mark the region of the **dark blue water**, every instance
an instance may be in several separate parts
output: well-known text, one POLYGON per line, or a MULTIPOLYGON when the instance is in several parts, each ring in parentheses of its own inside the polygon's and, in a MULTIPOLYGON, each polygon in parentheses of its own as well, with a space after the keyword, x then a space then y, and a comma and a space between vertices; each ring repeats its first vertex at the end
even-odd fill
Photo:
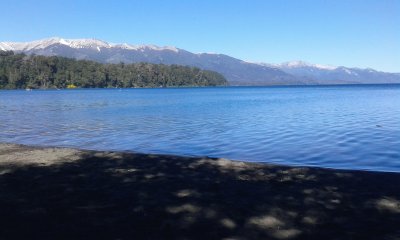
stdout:
POLYGON ((400 85, 369 85, 361 86, 284 87, 204 88, 169 89, 113 89, 42 91, 0 91, 0 142, 7 142, 51 146, 63 146, 103 150, 125 150, 138 152, 220 157, 257 162, 269 162, 282 164, 315 166, 346 169, 358 169, 400 172, 400 85))

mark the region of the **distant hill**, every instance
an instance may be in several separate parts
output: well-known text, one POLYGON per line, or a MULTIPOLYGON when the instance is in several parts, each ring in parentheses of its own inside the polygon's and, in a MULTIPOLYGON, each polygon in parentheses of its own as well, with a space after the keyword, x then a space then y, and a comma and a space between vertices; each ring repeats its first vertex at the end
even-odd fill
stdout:
POLYGON ((384 83, 400 83, 400 74, 380 72, 372 69, 363 69, 353 68, 324 66, 316 64, 309 64, 302 62, 291 62, 277 65, 262 63, 252 63, 221 54, 201 53, 197 54, 181 49, 174 47, 162 47, 151 45, 114 44, 99 40, 93 39, 77 39, 73 40, 58 38, 50 38, 42 40, 22 43, 10 42, 0 42, 0 50, 11 50, 15 52, 48 56, 60 56, 78 59, 94 60, 103 63, 134 63, 143 62, 159 64, 160 63, 169 65, 174 64, 198 67, 198 68, 215 71, 221 74, 229 81, 230 85, 277 85, 312 84, 349 84, 384 83))

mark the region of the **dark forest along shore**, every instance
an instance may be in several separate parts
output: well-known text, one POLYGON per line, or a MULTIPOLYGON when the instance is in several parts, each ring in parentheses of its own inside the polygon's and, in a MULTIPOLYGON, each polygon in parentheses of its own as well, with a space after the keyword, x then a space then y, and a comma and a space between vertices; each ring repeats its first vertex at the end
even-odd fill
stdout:
POLYGON ((275 165, 250 163, 212 158, 196 158, 162 155, 91 151, 62 148, 45 148, 0 143, 0 239, 202 239, 294 239, 383 239, 392 240, 400 238, 400 173, 333 170, 305 167, 291 167, 275 165))
POLYGON ((192 67, 175 65, 169 65, 145 63, 127 64, 122 63, 118 64, 102 64, 97 62, 85 60, 79 60, 55 56, 43 56, 19 54, 15 54, 11 51, 0 51, 0 89, 53 89, 76 88, 116 88, 155 87, 169 87, 173 86, 177 87, 188 86, 223 86, 227 85, 227 81, 221 74, 192 67))
POLYGON ((104 89, 45 91, 0 91, 0 141, 24 144, 50 146, 76 147, 97 150, 131 151, 192 156, 202 156, 219 157, 248 161, 287 164, 294 166, 315 166, 332 168, 400 172, 400 85, 355 85, 353 86, 264 87, 192 88, 166 89, 104 89))

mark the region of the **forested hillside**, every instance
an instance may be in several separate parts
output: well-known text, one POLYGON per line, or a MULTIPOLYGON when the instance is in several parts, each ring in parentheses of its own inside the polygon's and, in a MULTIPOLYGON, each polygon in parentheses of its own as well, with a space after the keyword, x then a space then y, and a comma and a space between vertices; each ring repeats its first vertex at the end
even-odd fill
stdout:
POLYGON ((215 72, 202 70, 198 68, 174 65, 168 65, 144 63, 128 64, 103 64, 92 61, 80 60, 54 56, 50 57, 19 54, 15 54, 11 51, 0 51, 0 89, 19 89, 30 88, 37 89, 77 87, 88 88, 104 88, 119 87, 123 88, 138 87, 161 87, 184 86, 213 86, 226 85, 228 81, 220 74, 215 72))

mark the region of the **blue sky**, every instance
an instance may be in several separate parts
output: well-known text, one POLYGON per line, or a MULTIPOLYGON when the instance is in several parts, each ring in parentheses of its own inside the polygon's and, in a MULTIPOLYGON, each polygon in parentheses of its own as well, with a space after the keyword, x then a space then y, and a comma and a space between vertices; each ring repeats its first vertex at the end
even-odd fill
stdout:
POLYGON ((302 60, 313 63, 340 65, 351 67, 369 67, 384 71, 400 72, 400 0, 394 0, 265 0, 196 0, 167 0, 115 1, 31 0, 0 0, 1 11, 0 18, 0 41, 27 41, 56 36, 67 38, 95 38, 117 43, 124 42, 135 44, 171 45, 194 52, 212 52, 221 53, 249 61, 276 63, 294 60, 302 60))

